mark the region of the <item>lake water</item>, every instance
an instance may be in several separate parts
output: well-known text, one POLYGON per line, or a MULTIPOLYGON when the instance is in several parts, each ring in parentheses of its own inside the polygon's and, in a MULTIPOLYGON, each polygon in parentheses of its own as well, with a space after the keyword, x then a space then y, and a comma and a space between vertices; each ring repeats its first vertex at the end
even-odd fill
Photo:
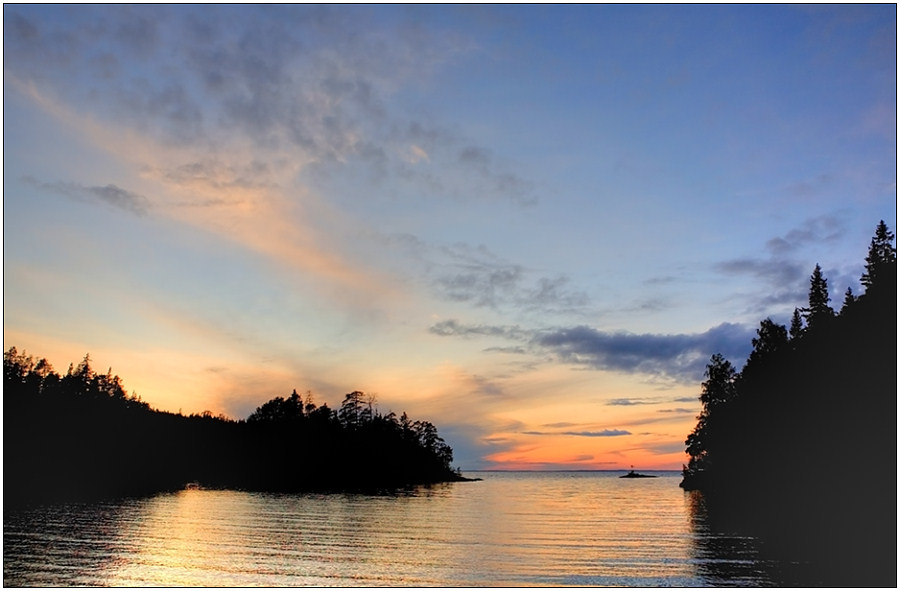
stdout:
POLYGON ((593 585, 638 586, 778 585, 769 573, 774 570, 757 556, 755 540, 716 534, 705 525, 701 496, 680 490, 678 472, 647 472, 660 477, 651 479, 621 479, 613 472, 485 472, 468 474, 484 481, 445 484, 391 496, 265 494, 233 491, 189 490, 143 498, 88 504, 72 504, 4 512, 3 586, 535 586, 593 585))

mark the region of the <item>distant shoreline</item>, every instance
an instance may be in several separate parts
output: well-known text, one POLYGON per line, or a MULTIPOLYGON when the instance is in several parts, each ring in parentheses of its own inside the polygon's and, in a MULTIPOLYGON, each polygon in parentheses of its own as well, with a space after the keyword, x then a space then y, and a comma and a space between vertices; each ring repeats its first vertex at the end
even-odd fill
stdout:
MULTIPOLYGON (((629 472, 625 467, 617 470, 582 470, 584 469, 574 470, 559 469, 551 470, 511 470, 499 468, 492 468, 490 469, 468 470, 464 469, 460 470, 464 473, 469 472, 545 472, 549 474, 555 473, 566 472, 591 473, 604 472, 612 473, 621 472, 629 472)), ((681 470, 641 470, 641 472, 670 472, 674 475, 681 476, 681 470)))

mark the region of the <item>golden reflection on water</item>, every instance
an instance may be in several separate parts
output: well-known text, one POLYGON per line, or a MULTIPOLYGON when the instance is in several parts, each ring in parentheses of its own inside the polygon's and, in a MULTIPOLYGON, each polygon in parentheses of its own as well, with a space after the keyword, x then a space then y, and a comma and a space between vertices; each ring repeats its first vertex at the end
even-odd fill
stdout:
POLYGON ((139 586, 364 586, 703 585, 701 562, 712 559, 699 553, 689 497, 679 490, 677 475, 645 480, 622 480, 608 474, 582 473, 483 474, 484 482, 446 484, 393 496, 343 495, 287 495, 205 490, 189 490, 121 503, 104 522, 106 534, 60 526, 61 535, 81 542, 81 557, 93 555, 92 561, 66 555, 65 546, 56 552, 69 560, 68 570, 48 572, 36 564, 36 557, 47 549, 24 542, 49 530, 13 524, 4 531, 4 584, 17 584, 139 586))

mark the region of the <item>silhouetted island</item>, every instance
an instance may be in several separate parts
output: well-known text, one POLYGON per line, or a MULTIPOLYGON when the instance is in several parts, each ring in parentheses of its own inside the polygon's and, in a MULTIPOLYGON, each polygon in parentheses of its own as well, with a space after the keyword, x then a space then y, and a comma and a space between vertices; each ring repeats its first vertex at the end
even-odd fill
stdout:
POLYGON ((144 494, 193 487, 289 492, 316 491, 391 491, 416 485, 468 480, 451 467, 453 452, 432 423, 379 412, 371 399, 357 390, 346 395, 339 410, 316 405, 309 394, 304 398, 295 391, 288 397, 276 397, 256 409, 246 420, 233 420, 207 412, 188 416, 152 409, 136 395, 127 395, 118 375, 94 373, 88 355, 64 375, 57 374, 45 359, 37 360, 11 347, 4 355, 4 506, 144 494))
POLYGON ((635 472, 633 468, 626 474, 619 477, 620 478, 634 479, 647 478, 655 478, 658 476, 652 475, 648 475, 635 472))
POLYGON ((882 220, 872 240, 861 280, 866 292, 857 298, 848 287, 839 314, 828 305, 830 290, 818 264, 810 279, 808 307, 795 309, 789 329, 768 319, 762 321, 750 355, 741 372, 721 355, 714 355, 707 367, 700 398, 703 405, 696 427, 686 440, 690 462, 684 469, 683 489, 701 491, 710 517, 717 527, 761 536, 764 550, 795 565, 796 573, 785 572, 786 584, 840 586, 897 586, 897 279, 894 237, 882 220))

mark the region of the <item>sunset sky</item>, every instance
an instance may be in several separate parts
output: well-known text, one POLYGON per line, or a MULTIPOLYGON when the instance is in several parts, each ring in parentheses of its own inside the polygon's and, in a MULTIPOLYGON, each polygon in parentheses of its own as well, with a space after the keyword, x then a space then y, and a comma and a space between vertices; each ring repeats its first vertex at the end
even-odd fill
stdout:
POLYGON ((880 218, 896 231, 896 5, 285 6, 92 6, 4 5, 3 344, 48 359, 60 373, 89 352, 96 370, 121 375, 126 387, 157 408, 188 413, 206 410, 242 419, 273 396, 308 391, 334 409, 352 389, 376 395, 379 409, 434 422, 462 468, 681 468, 685 437, 695 425, 704 366, 715 351, 741 366, 762 318, 787 323, 794 308, 806 304, 809 275, 821 263, 837 309, 848 285, 857 293, 869 241, 880 218))

